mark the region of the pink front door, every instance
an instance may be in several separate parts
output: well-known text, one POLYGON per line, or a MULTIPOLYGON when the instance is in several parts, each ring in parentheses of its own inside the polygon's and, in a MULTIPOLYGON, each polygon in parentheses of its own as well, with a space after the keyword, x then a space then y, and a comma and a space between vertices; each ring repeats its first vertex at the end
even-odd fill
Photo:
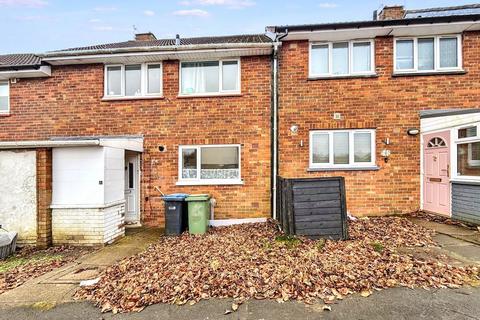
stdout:
POLYGON ((450 184, 449 180, 450 172, 450 131, 438 132, 440 133, 428 134, 423 136, 424 148, 424 183, 423 210, 446 215, 450 215, 450 184))

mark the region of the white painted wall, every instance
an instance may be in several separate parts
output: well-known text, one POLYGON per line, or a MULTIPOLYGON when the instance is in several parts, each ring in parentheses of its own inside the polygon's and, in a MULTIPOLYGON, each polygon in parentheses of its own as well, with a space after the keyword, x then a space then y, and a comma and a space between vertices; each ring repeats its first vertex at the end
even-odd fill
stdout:
POLYGON ((72 207, 85 206, 93 207, 104 205, 104 168, 105 164, 103 147, 69 147, 67 148, 54 148, 52 152, 52 168, 53 174, 52 183, 52 206, 58 206, 72 207), (102 184, 98 183, 102 180, 102 184))
POLYGON ((478 113, 472 113, 456 115, 445 116, 441 117, 437 117, 425 118, 421 119, 421 132, 426 133, 438 131, 441 131, 445 129, 450 129, 453 127, 467 125, 471 123, 480 122, 480 112, 478 113))
POLYGON ((36 163, 36 151, 0 151, 0 223, 4 229, 18 232, 18 239, 19 243, 36 243, 37 217, 36 163))
POLYGON ((125 184, 125 173, 124 175, 125 167, 125 151, 121 149, 109 147, 104 147, 105 163, 105 179, 104 183, 105 185, 104 189, 105 195, 104 197, 106 205, 107 204, 124 200, 125 196, 124 192, 125 184))

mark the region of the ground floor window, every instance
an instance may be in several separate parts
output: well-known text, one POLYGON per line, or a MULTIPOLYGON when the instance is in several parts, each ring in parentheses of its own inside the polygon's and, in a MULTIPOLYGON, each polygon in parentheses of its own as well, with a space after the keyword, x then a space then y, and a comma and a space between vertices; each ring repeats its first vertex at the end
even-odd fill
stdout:
POLYGON ((205 182, 213 184, 218 183, 236 183, 240 182, 240 145, 208 145, 204 146, 180 146, 179 151, 179 182, 184 183, 200 183, 205 182))
POLYGON ((480 137, 478 128, 480 124, 470 126, 457 129, 456 139, 456 177, 475 177, 477 180, 480 175, 480 137))
POLYGON ((360 130, 318 130, 310 132, 310 168, 340 168, 375 166, 375 130, 369 129, 362 129, 360 130))

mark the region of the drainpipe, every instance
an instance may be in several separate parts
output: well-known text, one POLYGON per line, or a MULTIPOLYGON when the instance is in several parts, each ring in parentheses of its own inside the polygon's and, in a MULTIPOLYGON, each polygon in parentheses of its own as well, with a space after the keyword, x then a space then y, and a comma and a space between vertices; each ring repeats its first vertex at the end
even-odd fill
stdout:
POLYGON ((272 180, 272 215, 273 219, 277 219, 277 190, 278 160, 278 104, 278 73, 279 69, 278 60, 278 52, 281 45, 281 41, 280 40, 288 34, 288 29, 285 34, 281 35, 276 34, 276 38, 273 44, 273 86, 272 91, 273 93, 272 98, 273 102, 272 123, 272 180))

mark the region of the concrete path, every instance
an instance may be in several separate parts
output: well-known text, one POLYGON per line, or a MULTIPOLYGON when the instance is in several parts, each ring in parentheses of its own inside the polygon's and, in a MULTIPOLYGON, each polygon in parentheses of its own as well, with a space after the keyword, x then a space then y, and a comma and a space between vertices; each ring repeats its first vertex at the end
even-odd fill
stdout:
POLYGON ((434 230, 438 234, 433 238, 440 244, 443 253, 447 254, 453 258, 462 261, 466 264, 477 263, 475 264, 480 264, 480 232, 476 230, 473 230, 459 226, 438 223, 416 218, 410 218, 411 221, 426 228, 434 230))
POLYGON ((37 304, 46 305, 53 305, 66 302, 73 301, 72 296, 80 281, 96 278, 101 271, 108 266, 122 259, 143 251, 149 244, 157 240, 162 232, 160 229, 146 228, 137 228, 135 229, 127 229, 126 236, 117 242, 81 257, 74 262, 61 268, 52 271, 37 278, 29 280, 21 286, 0 295, 0 309, 6 308, 37 304))
POLYGON ((181 306, 159 304, 148 307, 139 313, 121 314, 114 315, 111 313, 101 314, 98 308, 87 302, 66 303, 49 310, 43 310, 36 308, 14 308, 5 313, 0 313, 0 320, 10 320, 23 319, 41 320, 114 319, 152 319, 213 320, 217 319, 226 320, 255 319, 293 319, 297 320, 312 319, 362 319, 377 320, 393 319, 397 320, 418 319, 433 319, 437 320, 446 319, 465 320, 480 319, 480 288, 443 289, 427 291, 422 289, 393 288, 374 293, 366 299, 358 295, 353 295, 331 306, 332 311, 322 311, 323 304, 305 305, 304 303, 290 302, 280 304, 271 300, 253 300, 241 305, 237 312, 224 315, 225 310, 231 308, 231 300, 223 300, 215 299, 204 301, 192 306, 187 305, 181 306))

